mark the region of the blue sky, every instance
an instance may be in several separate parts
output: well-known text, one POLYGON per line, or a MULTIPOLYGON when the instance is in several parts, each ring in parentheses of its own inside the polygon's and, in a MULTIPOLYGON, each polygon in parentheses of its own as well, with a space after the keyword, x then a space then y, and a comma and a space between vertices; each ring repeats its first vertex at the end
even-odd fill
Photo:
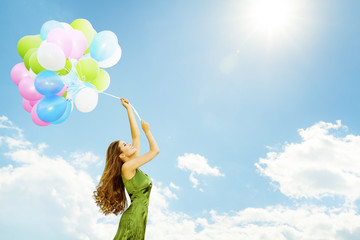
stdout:
MULTIPOLYGON (((359 220, 359 195, 352 194, 359 179, 360 168, 357 138, 360 131, 358 95, 360 70, 360 29, 358 28, 360 3, 354 0, 289 1, 297 7, 286 21, 290 25, 270 36, 249 23, 250 1, 75 1, 16 1, 5 2, 0 9, 2 58, 0 69, 3 89, 0 104, 2 118, 0 176, 10 184, 0 185, 0 203, 5 204, 20 194, 6 189, 4 185, 16 187, 22 181, 10 175, 9 164, 21 173, 27 174, 25 170, 40 171, 35 159, 64 160, 60 165, 74 173, 68 179, 84 181, 89 190, 103 170, 105 153, 110 142, 116 139, 130 142, 131 138, 127 114, 120 101, 101 94, 96 109, 89 113, 81 113, 75 109, 65 123, 43 127, 36 126, 22 106, 22 99, 10 76, 11 67, 22 61, 16 50, 18 40, 23 36, 39 34, 42 24, 49 20, 71 23, 75 19, 84 18, 90 21, 96 31, 111 30, 117 35, 123 56, 116 65, 107 70, 111 78, 110 86, 105 92, 121 97, 128 98, 143 119, 149 123, 161 152, 153 161, 140 168, 154 180, 155 185, 147 232, 147 239, 181 239, 179 233, 188 230, 188 239, 219 239, 223 229, 235 229, 228 235, 234 239, 288 239, 312 236, 317 239, 310 227, 303 227, 307 218, 299 217, 304 210, 319 233, 324 234, 317 223, 327 221, 332 230, 327 232, 329 239, 359 239, 360 228, 352 225, 341 225, 344 211, 347 219, 359 220), (241 234, 251 233, 250 215, 269 216, 270 225, 256 222, 256 233, 264 233, 248 238, 241 234), (175 229, 160 227, 164 215, 176 217, 166 220, 180 227, 175 229), (33 159, 28 166, 22 154, 26 150, 33 159), (194 188, 189 176, 195 177, 200 183, 194 188), (291 209, 300 222, 290 221, 291 209), (283 213, 283 222, 274 216, 277 211, 283 213), (237 223, 225 225, 230 218, 237 223), (269 231, 269 225, 279 227, 269 231), (225 221, 219 224, 220 215, 225 221), (295 226, 290 231, 286 226, 295 226)), ((93 226, 96 230, 91 230, 63 220, 64 216, 76 222, 80 220, 60 211, 52 217, 51 223, 61 223, 55 232, 64 235, 50 239, 110 239, 115 233, 119 217, 107 219, 92 215, 95 220, 106 224, 93 226), (66 224, 72 224, 75 228, 69 232, 66 224), (101 234, 100 229, 109 232, 101 234)), ((46 233, 15 218, 7 224, 13 228, 0 227, 0 231, 11 237, 10 228, 22 229, 21 234, 48 240, 46 233)), ((45 178, 38 182, 31 178, 26 183, 37 189, 47 180, 58 187, 79 184, 66 181, 68 172, 64 172, 63 178, 45 178)), ((142 154, 149 149, 145 136, 142 132, 142 154)), ((90 207, 91 201, 85 192, 81 199, 90 207)), ((65 203, 69 206, 83 206, 66 198, 65 203)), ((20 207, 14 215, 27 216, 25 210, 20 207)), ((60 202, 43 201, 50 206, 61 206, 60 202)), ((29 199, 36 194, 24 189, 29 199)), ((0 216, 2 224, 7 220, 0 216)), ((43 172, 52 172, 44 167, 43 172)))

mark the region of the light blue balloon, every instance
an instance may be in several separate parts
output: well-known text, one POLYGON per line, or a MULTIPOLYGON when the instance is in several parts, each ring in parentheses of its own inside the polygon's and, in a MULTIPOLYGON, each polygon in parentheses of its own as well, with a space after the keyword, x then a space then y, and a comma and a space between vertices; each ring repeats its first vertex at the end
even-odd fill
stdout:
POLYGON ((49 70, 45 70, 45 71, 40 72, 36 77, 34 82, 35 88, 39 93, 45 96, 50 96, 55 95, 61 91, 64 87, 64 83, 63 82, 58 74, 54 72, 49 70))
POLYGON ((67 108, 68 104, 67 102, 68 100, 60 96, 55 95, 53 96, 46 96, 39 101, 37 105, 37 109, 36 110, 39 118, 44 121, 49 122, 53 122, 61 118, 64 114, 67 108))
POLYGON ((64 30, 64 26, 59 22, 54 20, 52 20, 45 22, 42 26, 40 32, 40 36, 43 41, 46 40, 48 33, 52 30, 56 28, 63 28, 64 30))
POLYGON ((113 55, 115 51, 118 44, 118 40, 116 35, 111 31, 101 31, 95 35, 90 46, 90 56, 93 58, 97 61, 103 61, 107 59, 113 55))
POLYGON ((67 99, 67 104, 66 109, 64 113, 58 120, 51 122, 51 124, 59 124, 63 122, 68 118, 70 114, 72 109, 72 105, 71 101, 67 99))

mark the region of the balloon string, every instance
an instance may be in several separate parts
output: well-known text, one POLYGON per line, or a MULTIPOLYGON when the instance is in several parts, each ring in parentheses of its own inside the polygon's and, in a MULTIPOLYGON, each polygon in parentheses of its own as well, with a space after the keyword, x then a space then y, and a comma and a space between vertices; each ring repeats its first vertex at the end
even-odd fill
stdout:
POLYGON ((107 93, 105 92, 98 92, 109 96, 110 96, 114 98, 121 99, 121 98, 107 93))
POLYGON ((141 119, 135 108, 129 103, 130 105, 133 109, 140 121, 141 121, 141 119))
MULTIPOLYGON (((114 98, 121 99, 121 98, 110 94, 105 92, 98 92, 109 96, 110 96, 114 98)), ((135 108, 130 104, 130 105, 133 109, 135 113, 141 122, 141 119, 135 108)))

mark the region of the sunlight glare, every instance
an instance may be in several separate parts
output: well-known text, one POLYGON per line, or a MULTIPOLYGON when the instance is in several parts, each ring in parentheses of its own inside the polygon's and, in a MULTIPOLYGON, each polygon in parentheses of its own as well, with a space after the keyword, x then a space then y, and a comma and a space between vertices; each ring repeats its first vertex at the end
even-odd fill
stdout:
POLYGON ((284 33, 291 30, 290 27, 292 27, 294 24, 296 5, 294 0, 253 0, 249 2, 248 10, 248 14, 247 12, 249 22, 254 31, 262 33, 268 36, 272 36, 277 34, 284 33))

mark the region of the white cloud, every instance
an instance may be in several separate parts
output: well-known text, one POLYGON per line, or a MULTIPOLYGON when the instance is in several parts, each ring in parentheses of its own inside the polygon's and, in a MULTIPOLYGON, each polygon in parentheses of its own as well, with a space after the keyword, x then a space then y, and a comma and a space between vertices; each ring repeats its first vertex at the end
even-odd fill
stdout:
MULTIPOLYGON (((112 239, 117 231, 120 216, 104 216, 100 214, 91 196, 95 186, 93 179, 84 171, 77 168, 61 157, 50 158, 41 152, 45 145, 41 144, 36 147, 32 144, 19 143, 17 148, 11 148, 7 144, 8 150, 7 156, 17 163, 17 167, 10 165, 0 167, 0 204, 2 208, 0 218, 0 230, 2 238, 7 239, 61 239, 101 240, 112 239)), ((262 208, 247 208, 243 210, 224 213, 219 213, 213 210, 205 210, 202 217, 193 217, 184 213, 171 210, 170 203, 179 197, 171 191, 180 189, 174 183, 164 184, 153 180, 153 187, 151 192, 146 236, 147 240, 183 239, 196 240, 219 239, 270 240, 277 239, 281 240, 296 239, 305 240, 338 239, 351 240, 360 239, 360 233, 358 208, 354 205, 336 207, 338 208, 304 204, 288 207, 279 205, 262 208)), ((11 137, 15 139, 26 142, 22 137, 11 137)), ((3 139, 9 138, 5 134, 0 134, 3 139)), ((357 162, 352 162, 355 170, 357 162)), ((7 141, 1 143, 4 147, 7 141)), ((298 152, 302 157, 302 151, 298 152)))
POLYGON ((280 205, 263 208, 247 208, 240 211, 229 213, 218 213, 212 210, 206 212, 204 217, 195 218, 180 212, 175 212, 170 210, 165 197, 159 193, 156 188, 156 194, 151 195, 149 214, 149 223, 147 229, 147 239, 151 239, 163 240, 170 239, 179 240, 183 239, 196 240, 218 239, 219 240, 237 239, 252 240, 270 240, 277 239, 281 240, 298 239, 311 240, 334 239, 350 239, 354 240, 360 238, 360 228, 358 224, 360 221, 360 217, 354 209, 350 208, 331 208, 312 205, 301 205, 294 208, 286 207, 280 205))
POLYGON ((99 157, 95 155, 91 152, 74 152, 70 154, 70 156, 72 159, 72 163, 76 166, 82 168, 86 168, 90 165, 94 163, 99 163, 96 165, 99 165, 103 162, 99 161, 99 157))
POLYGON ((261 158, 255 165, 263 175, 269 177, 279 188, 282 193, 293 198, 321 198, 325 196, 338 196, 346 198, 349 202, 360 198, 360 192, 358 188, 360 184, 360 136, 351 135, 341 136, 347 128, 341 125, 341 121, 337 121, 337 124, 320 122, 306 129, 299 129, 298 131, 303 141, 299 143, 286 143, 281 152, 269 152, 265 158, 261 158), (333 135, 329 132, 336 130, 333 135))
POLYGON ((170 187, 175 189, 178 190, 180 189, 180 187, 176 185, 172 182, 170 182, 170 187))
POLYGON ((211 167, 209 166, 206 158, 198 154, 188 153, 183 154, 185 155, 177 157, 178 163, 178 168, 185 170, 189 170, 191 172, 189 178, 189 180, 193 183, 193 187, 196 188, 199 184, 199 180, 195 177, 196 173, 197 175, 201 175, 223 176, 225 175, 219 171, 218 167, 211 167))
MULTIPOLYGON (((76 169, 60 156, 52 159, 41 152, 47 144, 40 144, 36 147, 23 138, 20 131, 16 131, 18 135, 11 137, 1 134, 3 146, 8 147, 9 151, 4 154, 20 166, 15 167, 11 165, 0 167, 0 204, 2 208, 0 218, 1 231, 3 239, 20 239, 25 237, 31 239, 110 239, 115 235, 118 221, 118 217, 106 217, 106 219, 114 219, 112 224, 104 222, 104 217, 99 213, 92 197, 92 191, 96 188, 93 180, 86 172, 76 169), (19 144, 13 146, 9 138, 16 140, 19 144), (14 227, 19 230, 14 232, 14 227)), ((6 119, 2 118, 2 125, 11 126, 11 122, 6 119)))
POLYGON ((13 135, 11 136, 0 136, 0 145, 5 143, 9 148, 23 148, 27 147, 32 144, 31 143, 25 140, 23 136, 22 131, 21 129, 13 125, 13 123, 5 116, 0 116, 0 129, 5 130, 10 130, 9 134, 7 135, 13 135))
MULTIPOLYGON (((170 190, 169 186, 163 186, 163 182, 159 182, 153 179, 153 183, 154 183, 151 191, 152 196, 154 191, 157 193, 154 193, 163 197, 159 198, 161 197, 155 198, 158 199, 154 201, 156 201, 162 203, 160 204, 165 204, 167 198, 168 199, 178 199, 177 195, 173 192, 170 190)), ((167 202, 166 205, 167 207, 167 202)))

